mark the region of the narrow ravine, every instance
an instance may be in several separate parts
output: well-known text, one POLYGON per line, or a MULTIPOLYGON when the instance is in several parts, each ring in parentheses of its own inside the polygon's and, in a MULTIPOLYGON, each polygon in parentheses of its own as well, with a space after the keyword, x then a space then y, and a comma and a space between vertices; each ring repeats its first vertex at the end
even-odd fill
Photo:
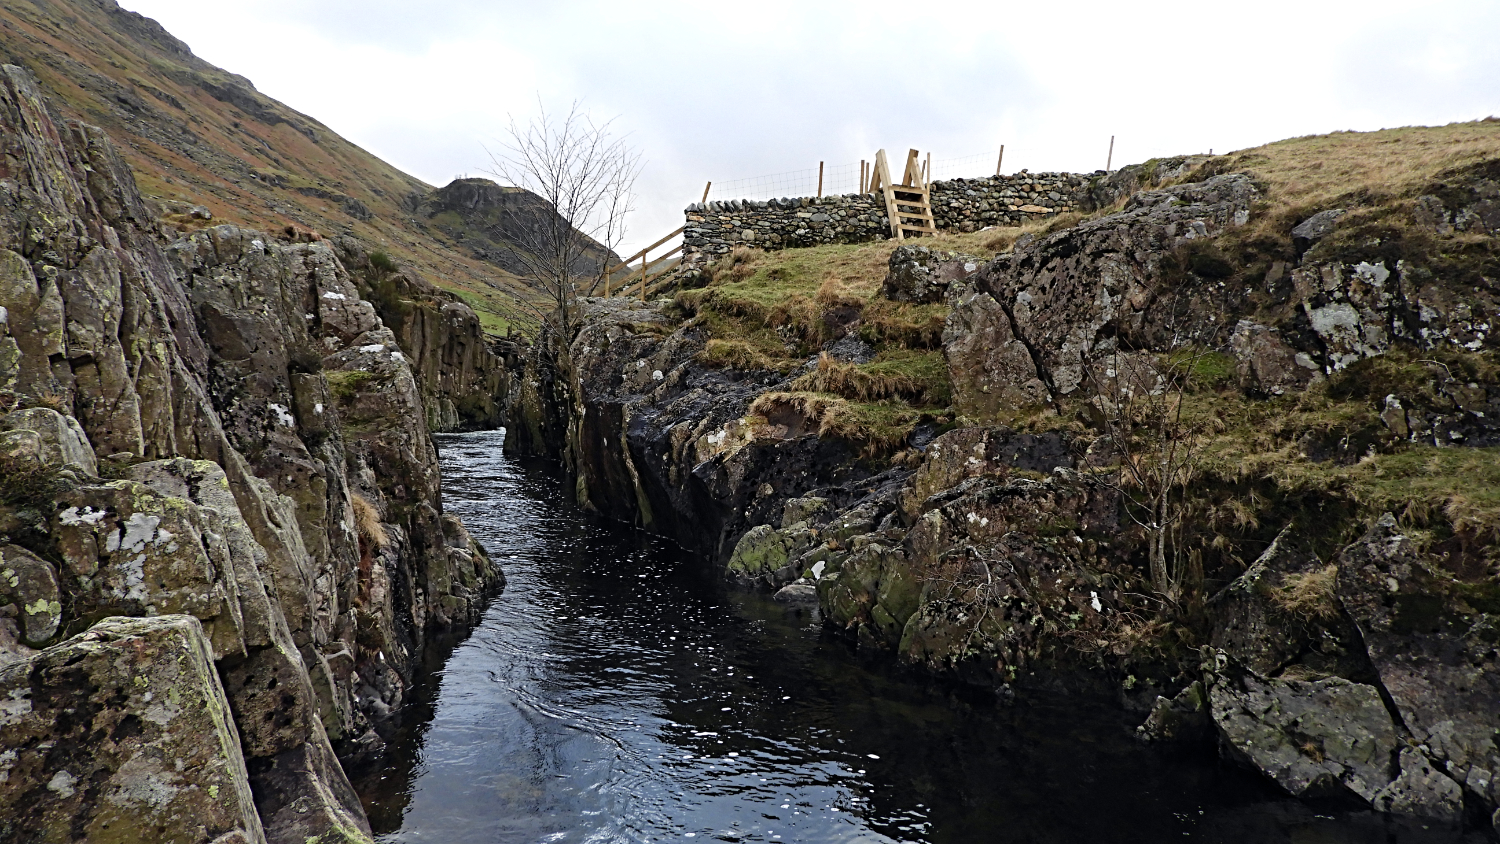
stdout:
POLYGON ((900 672, 882 661, 863 659, 844 641, 823 631, 815 612, 723 590, 691 555, 650 536, 601 524, 575 509, 551 467, 501 455, 502 432, 441 436, 445 503, 504 566, 509 584, 475 631, 432 676, 428 702, 383 768, 357 783, 382 842, 639 842, 705 840, 772 842, 1166 841, 1452 841, 1452 833, 1400 832, 1369 814, 1314 810, 1276 795, 1256 777, 1215 761, 1212 753, 1167 755, 1132 740, 1133 719, 1105 701, 1023 698, 1011 702, 900 672))

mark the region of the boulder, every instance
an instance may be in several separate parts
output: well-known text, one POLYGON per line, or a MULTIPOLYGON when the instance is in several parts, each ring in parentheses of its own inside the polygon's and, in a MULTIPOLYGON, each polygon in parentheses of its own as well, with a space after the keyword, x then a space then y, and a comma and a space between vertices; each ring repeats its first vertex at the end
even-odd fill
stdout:
POLYGON ((1232 663, 1223 656, 1208 688, 1211 713, 1225 745, 1238 757, 1266 775, 1294 796, 1314 798, 1352 794, 1368 804, 1395 779, 1393 761, 1400 744, 1398 729, 1375 687, 1334 677, 1308 681, 1265 678, 1232 663))
POLYGON ((882 295, 893 301, 920 303, 941 302, 950 284, 971 275, 979 269, 983 262, 977 257, 961 253, 933 250, 927 247, 903 245, 895 249, 890 256, 888 273, 882 285, 882 295))
POLYGON ((0 758, 0 839, 11 841, 149 841, 167 844, 262 844, 266 841, 256 810, 229 705, 213 663, 210 645, 196 619, 181 614, 149 618, 104 620, 86 632, 17 663, 0 668, 0 727, 6 739, 0 758))
POLYGON ((1012 468, 1048 474, 1060 467, 1071 467, 1075 464, 1067 441, 1060 433, 1022 434, 1003 427, 958 428, 940 436, 926 447, 922 462, 908 484, 902 488, 899 499, 902 518, 909 524, 916 520, 929 497, 957 486, 966 479, 988 474, 1006 475, 1012 468))
POLYGON ((41 647, 57 633, 62 617, 61 593, 56 572, 51 564, 24 548, 14 545, 0 546, 0 605, 13 604, 22 632, 22 640, 31 647, 41 647))
POLYGON ((815 586, 809 583, 798 581, 781 588, 773 595, 773 599, 779 602, 796 604, 801 603, 808 603, 817 604, 818 596, 815 586))
POLYGON ((818 534, 803 520, 779 529, 766 525, 755 526, 741 536, 726 566, 726 573, 731 579, 745 583, 764 582, 770 585, 779 585, 795 579, 800 573, 794 565, 797 558, 816 543, 818 534))
POLYGON ((1329 209, 1318 212, 1300 223, 1291 230, 1293 243, 1299 255, 1305 252, 1313 245, 1333 232, 1339 219, 1346 213, 1343 209, 1329 209))
POLYGON ((1354 681, 1374 682, 1358 635, 1343 614, 1334 590, 1337 571, 1300 546, 1291 526, 1286 527, 1247 570, 1208 602, 1215 621, 1211 644, 1260 676, 1275 677, 1295 667, 1295 673, 1340 676, 1354 681))

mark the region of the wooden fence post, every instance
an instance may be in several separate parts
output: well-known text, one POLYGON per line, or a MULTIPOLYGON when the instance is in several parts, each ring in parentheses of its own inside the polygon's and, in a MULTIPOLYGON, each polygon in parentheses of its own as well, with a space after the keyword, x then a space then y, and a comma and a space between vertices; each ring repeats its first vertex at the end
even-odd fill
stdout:
POLYGON ((817 191, 817 195, 820 199, 823 194, 824 168, 824 162, 820 160, 819 167, 818 186, 817 191))
POLYGON ((1106 172, 1110 172, 1112 167, 1112 154, 1115 138, 1115 136, 1111 136, 1107 161, 1106 172))
POLYGON ((931 155, 930 151, 926 154, 926 158, 924 166, 923 181, 924 185, 930 184, 932 180, 931 159, 931 155))
POLYGON ((1005 147, 1002 143, 999 152, 999 157, 997 158, 996 177, 1002 174, 1003 155, 1005 147))
POLYGON ((704 190, 702 200, 701 198, 700 203, 706 203, 707 198, 709 194, 711 188, 712 182, 708 181, 706 185, 704 190))
POLYGON ((642 250, 642 272, 640 286, 640 297, 643 304, 646 299, 646 287, 647 273, 649 266, 649 259, 647 250, 642 250))

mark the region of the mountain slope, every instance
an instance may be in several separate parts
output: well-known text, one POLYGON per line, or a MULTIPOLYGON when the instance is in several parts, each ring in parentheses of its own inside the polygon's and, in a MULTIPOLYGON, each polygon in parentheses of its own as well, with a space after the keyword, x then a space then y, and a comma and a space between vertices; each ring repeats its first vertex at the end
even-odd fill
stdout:
POLYGON ((0 61, 30 68, 62 117, 79 119, 106 129, 135 173, 143 193, 160 201, 169 221, 188 229, 206 224, 187 212, 196 204, 208 208, 215 222, 230 222, 272 232, 293 224, 327 235, 350 234, 459 295, 479 312, 490 332, 505 333, 508 291, 515 289, 514 278, 502 267, 498 242, 461 244, 451 225, 437 226, 417 210, 435 189, 377 158, 315 120, 257 92, 250 81, 205 62, 153 20, 121 8, 112 0, 0 0, 0 61))

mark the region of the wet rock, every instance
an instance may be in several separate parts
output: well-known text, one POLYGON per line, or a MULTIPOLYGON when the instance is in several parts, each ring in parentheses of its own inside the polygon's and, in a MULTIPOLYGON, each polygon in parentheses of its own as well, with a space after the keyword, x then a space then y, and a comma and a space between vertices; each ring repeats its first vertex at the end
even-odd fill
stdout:
POLYGON ((789 499, 783 507, 781 523, 784 528, 800 522, 812 524, 820 520, 830 508, 830 503, 827 498, 812 496, 799 498, 789 499))
POLYGON ((1206 690, 1201 682, 1194 681, 1172 698, 1157 697, 1145 722, 1137 731, 1144 740, 1163 743, 1196 744, 1213 735, 1214 727, 1210 714, 1206 690))
POLYGON ((773 599, 779 602, 796 604, 807 603, 817 604, 818 594, 814 584, 798 581, 781 588, 773 595, 773 599))
POLYGON ((779 530, 768 525, 755 526, 741 536, 726 566, 726 574, 732 579, 744 582, 762 581, 772 585, 778 585, 794 579, 799 573, 793 565, 794 561, 817 541, 817 533, 810 528, 806 522, 797 522, 779 530))
POLYGON ((920 303, 928 303, 942 301, 950 284, 976 272, 983 263, 980 258, 962 253, 933 250, 927 247, 902 245, 893 250, 889 260, 889 270, 882 287, 882 295, 893 301, 920 303))
POLYGON ((0 720, 7 748, 0 755, 0 837, 9 840, 155 841, 188 844, 265 842, 228 704, 212 661, 210 647, 195 619, 178 614, 144 619, 110 619, 23 662, 0 667, 0 720))
POLYGON ((1377 810, 1394 814, 1429 818, 1453 827, 1462 825, 1464 809, 1463 788, 1451 777, 1437 770, 1423 752, 1415 748, 1405 747, 1400 750, 1399 759, 1400 774, 1387 786, 1374 796, 1372 803, 1377 810))
POLYGON ((1400 745, 1398 731, 1376 687, 1333 677, 1310 681, 1269 679, 1229 664, 1226 656, 1207 690, 1213 718, 1227 747, 1253 767, 1260 770, 1293 795, 1301 797, 1328 797, 1351 793, 1368 804, 1394 780, 1393 760, 1400 745))

